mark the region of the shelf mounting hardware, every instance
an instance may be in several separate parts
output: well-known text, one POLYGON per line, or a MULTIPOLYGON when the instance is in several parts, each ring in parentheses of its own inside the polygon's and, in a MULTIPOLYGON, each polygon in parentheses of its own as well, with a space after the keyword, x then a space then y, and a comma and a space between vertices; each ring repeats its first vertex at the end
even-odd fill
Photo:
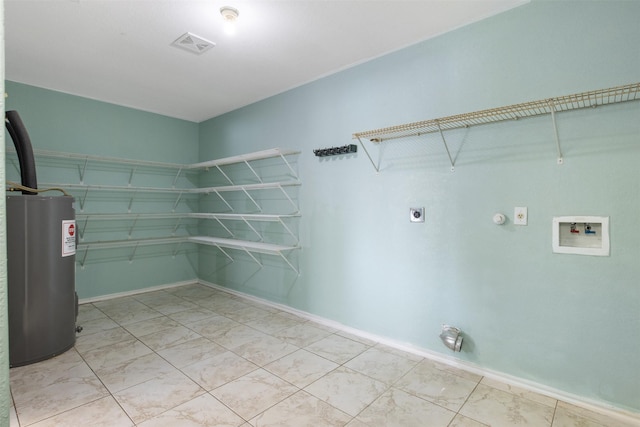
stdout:
POLYGON ((552 120, 552 124, 554 129, 554 134, 557 150, 558 157, 557 158, 557 164, 562 166, 563 162, 563 157, 559 137, 556 119, 556 110, 553 99, 549 99, 549 107, 552 120))
POLYGON ((84 184, 84 180, 86 169, 89 159, 90 158, 86 157, 83 166, 78 165, 79 175, 80 180, 80 184, 84 184))
POLYGON ((455 162, 453 158, 451 156, 450 151, 443 132, 439 121, 437 120, 436 119, 436 123, 442 140, 451 165, 451 171, 453 172, 455 169, 455 162))

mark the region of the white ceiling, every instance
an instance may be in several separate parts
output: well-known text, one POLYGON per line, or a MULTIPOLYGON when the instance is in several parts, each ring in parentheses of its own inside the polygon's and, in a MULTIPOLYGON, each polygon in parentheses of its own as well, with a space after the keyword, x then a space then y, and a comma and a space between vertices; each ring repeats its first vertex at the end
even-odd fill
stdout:
POLYGON ((529 0, 416 0, 410 1, 284 0, 5 0, 5 55, 6 79, 196 122, 208 119, 396 50, 523 4, 529 0), (171 43, 187 31, 216 43, 216 47, 199 55, 172 47, 171 43), (229 36, 222 31, 221 6, 234 6, 240 13, 235 36, 229 36))

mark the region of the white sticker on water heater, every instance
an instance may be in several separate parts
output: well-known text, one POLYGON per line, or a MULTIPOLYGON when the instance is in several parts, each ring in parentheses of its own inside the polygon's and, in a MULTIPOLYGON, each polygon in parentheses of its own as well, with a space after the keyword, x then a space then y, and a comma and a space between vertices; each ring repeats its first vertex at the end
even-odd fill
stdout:
POLYGON ((75 255, 76 251, 76 227, 75 220, 62 220, 62 257, 66 257, 68 256, 75 255))

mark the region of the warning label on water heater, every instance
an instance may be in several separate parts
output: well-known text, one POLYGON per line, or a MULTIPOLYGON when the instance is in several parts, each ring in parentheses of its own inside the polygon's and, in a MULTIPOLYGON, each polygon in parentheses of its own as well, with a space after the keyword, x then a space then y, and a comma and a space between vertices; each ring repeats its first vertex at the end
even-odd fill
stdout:
POLYGON ((75 255, 76 251, 76 229, 75 220, 62 220, 62 257, 70 256, 75 255))

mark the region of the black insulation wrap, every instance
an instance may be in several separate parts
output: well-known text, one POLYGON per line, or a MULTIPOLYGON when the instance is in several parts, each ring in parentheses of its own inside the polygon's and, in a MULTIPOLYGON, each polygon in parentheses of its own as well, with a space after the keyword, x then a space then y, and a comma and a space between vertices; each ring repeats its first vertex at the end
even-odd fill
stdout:
MULTIPOLYGON (((21 179, 22 185, 33 189, 37 189, 37 181, 35 160, 29 135, 17 111, 12 111, 5 112, 5 125, 13 141, 18 157, 20 167, 21 179)), ((35 195, 35 193, 23 189, 22 194, 31 195, 35 195)))

